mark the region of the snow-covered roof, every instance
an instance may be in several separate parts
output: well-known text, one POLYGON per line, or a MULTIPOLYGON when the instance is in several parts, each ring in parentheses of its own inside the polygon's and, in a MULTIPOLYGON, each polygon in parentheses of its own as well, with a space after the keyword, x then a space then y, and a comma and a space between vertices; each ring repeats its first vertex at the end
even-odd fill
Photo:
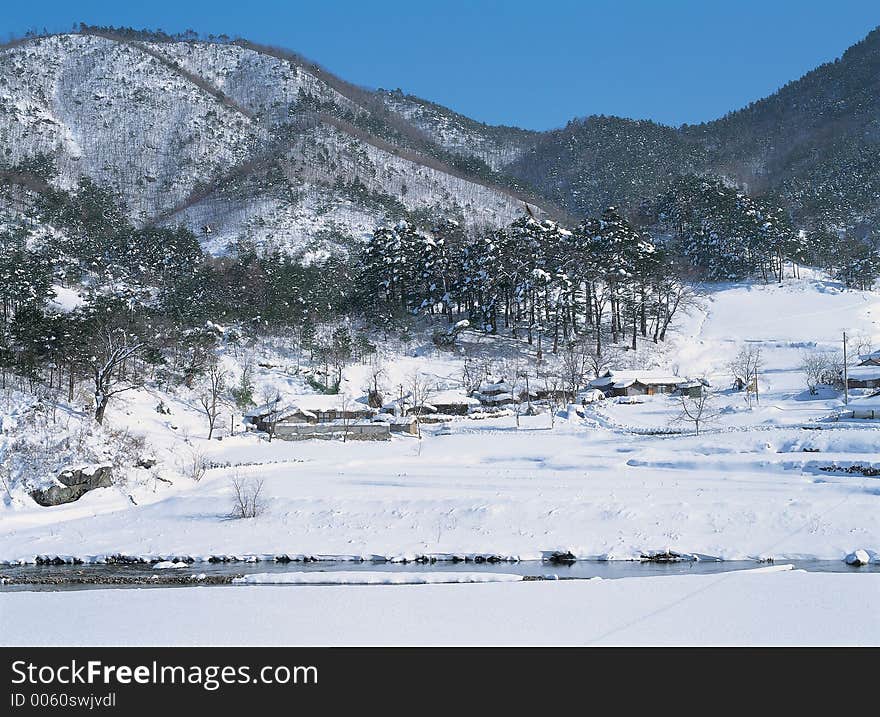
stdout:
POLYGON ((590 386, 606 386, 612 383, 615 388, 621 388, 629 386, 636 382, 646 385, 677 385, 683 383, 684 379, 675 375, 649 371, 616 370, 607 372, 601 377, 590 381, 590 386))
POLYGON ((416 422, 416 416, 406 416, 404 417, 393 417, 387 422, 393 425, 411 425, 416 422))
POLYGON ((580 400, 594 400, 604 398, 604 393, 598 389, 594 388, 592 389, 588 389, 578 392, 577 397, 580 400))
POLYGON ((481 401, 487 403, 506 401, 513 401, 513 395, 509 392, 499 392, 490 394, 476 393, 475 397, 481 401))
POLYGON ((865 366, 858 366, 848 369, 847 375, 849 379, 864 380, 871 380, 880 379, 880 366, 874 365, 869 365, 865 366))
POLYGON ((254 407, 244 413, 244 418, 251 418, 268 415, 269 413, 276 412, 286 412, 291 407, 287 404, 282 402, 280 398, 274 401, 254 407))
POLYGON ((877 392, 868 396, 852 399, 850 400, 849 405, 851 408, 880 409, 880 392, 877 392))
POLYGON ((389 400, 382 405, 381 410, 386 411, 395 409, 395 408, 404 406, 409 403, 410 403, 411 393, 408 392, 405 394, 389 400))
POLYGON ((482 393, 490 393, 504 391, 510 391, 511 388, 504 379, 493 380, 488 378, 482 382, 478 390, 482 393))
POLYGON ((349 411, 359 411, 368 409, 364 402, 362 397, 354 397, 350 395, 340 394, 331 395, 323 394, 304 394, 287 397, 289 404, 303 411, 341 411, 344 407, 349 411))
POLYGON ((315 417, 315 412, 328 411, 342 411, 344 402, 347 411, 359 411, 368 409, 361 399, 355 399, 350 396, 346 397, 341 394, 334 395, 318 394, 304 394, 285 397, 276 401, 261 405, 248 410, 244 415, 247 419, 262 416, 272 413, 282 416, 300 412, 310 417, 315 417))
POLYGON ((871 352, 865 354, 859 355, 859 360, 863 361, 880 361, 880 348, 871 352))
POLYGON ((453 389, 448 389, 430 395, 430 402, 433 404, 447 405, 454 404, 468 405, 468 406, 480 404, 478 399, 467 395, 464 391, 453 389))
POLYGON ((416 417, 411 415, 409 416, 398 416, 388 413, 381 413, 372 417, 371 421, 375 423, 383 423, 391 425, 410 425, 416 421, 416 417))

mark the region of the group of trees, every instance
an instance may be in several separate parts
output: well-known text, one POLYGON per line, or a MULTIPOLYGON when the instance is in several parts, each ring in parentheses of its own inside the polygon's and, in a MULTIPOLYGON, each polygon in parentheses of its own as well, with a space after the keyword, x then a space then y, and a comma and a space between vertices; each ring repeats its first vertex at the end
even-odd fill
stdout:
POLYGON ((602 355, 605 340, 616 344, 626 338, 634 350, 639 336, 662 342, 675 314, 694 299, 693 285, 686 281, 673 255, 646 234, 637 230, 612 207, 599 218, 585 221, 572 232, 549 220, 539 221, 529 214, 496 231, 468 236, 454 222, 442 222, 426 233, 407 222, 375 230, 363 253, 363 302, 386 320, 408 313, 444 314, 449 324, 466 317, 472 324, 494 334, 504 329, 541 349, 543 337, 551 341, 554 354, 562 343, 589 338, 595 346, 595 355, 602 355))
POLYGON ((796 276, 800 265, 807 264, 822 267, 850 288, 871 289, 880 275, 880 239, 854 230, 849 231, 821 228, 809 231, 795 229, 788 212, 769 198, 755 198, 718 180, 690 176, 678 179, 653 202, 642 207, 639 220, 656 234, 666 236, 671 250, 699 276, 714 281, 760 277, 764 280, 783 280, 787 265, 796 276))
POLYGON ((765 200, 757 199, 719 181, 694 177, 686 177, 677 181, 648 209, 646 219, 658 231, 668 235, 674 251, 700 275, 710 280, 733 280, 754 276, 781 281, 786 263, 796 266, 810 260, 810 245, 805 234, 795 230, 787 212, 765 200))
MULTIPOLYGON (((314 366, 324 366, 315 388, 336 391, 346 364, 376 351, 366 332, 353 333, 343 324, 351 318, 379 329, 402 331, 418 315, 525 339, 540 357, 545 350, 559 354, 568 374, 599 373, 612 347, 637 349, 640 341, 662 342, 675 317, 697 300, 694 285, 702 278, 754 276, 781 280, 785 270, 826 251, 848 285, 867 287, 880 267, 876 250, 866 243, 848 253, 832 250, 833 236, 817 242, 794 230, 783 212, 722 185, 706 181, 683 182, 639 218, 646 233, 612 207, 570 229, 528 213, 496 231, 470 231, 449 218, 436 222, 426 231, 409 222, 377 228, 358 257, 311 259, 254 247, 242 239, 230 255, 218 258, 203 254, 197 237, 184 227, 133 227, 118 195, 85 178, 71 191, 51 187, 55 170, 50 158, 38 157, 16 171, 48 182, 38 193, 27 222, 4 221, 0 233, 0 379, 14 369, 22 381, 41 381, 73 398, 75 384, 88 379, 99 423, 112 396, 148 376, 193 387, 206 376, 216 378, 202 405, 212 427, 218 407, 211 394, 229 393, 231 377, 214 375, 216 343, 227 340, 220 323, 248 333, 286 334, 314 366), (80 304, 63 311, 49 307, 54 292, 69 286, 80 304)), ((235 385, 238 404, 253 399, 244 385, 235 385)))

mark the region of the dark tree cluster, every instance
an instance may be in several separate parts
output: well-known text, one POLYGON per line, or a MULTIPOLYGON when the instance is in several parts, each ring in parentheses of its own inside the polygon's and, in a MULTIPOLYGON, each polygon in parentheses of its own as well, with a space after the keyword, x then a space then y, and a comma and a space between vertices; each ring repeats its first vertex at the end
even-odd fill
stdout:
POLYGON ((634 349, 640 336, 662 341, 673 316, 692 291, 679 277, 673 256, 629 223, 613 206, 599 218, 585 221, 572 232, 549 220, 540 221, 527 214, 501 230, 468 236, 455 223, 445 222, 424 233, 408 222, 377 229, 363 252, 363 300, 383 322, 408 314, 444 314, 449 323, 464 318, 487 332, 496 333, 503 329, 541 347, 543 337, 551 341, 554 353, 562 342, 590 337, 599 355, 607 336, 615 344, 627 336, 634 349))

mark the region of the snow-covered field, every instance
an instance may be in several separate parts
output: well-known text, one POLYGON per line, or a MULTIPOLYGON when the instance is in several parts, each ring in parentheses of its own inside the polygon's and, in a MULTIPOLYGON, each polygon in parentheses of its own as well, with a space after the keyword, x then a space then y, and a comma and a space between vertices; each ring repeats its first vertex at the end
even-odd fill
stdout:
POLYGON ((778 568, 704 576, 654 577, 613 580, 514 582, 464 585, 346 586, 265 586, 87 591, 58 593, 0 593, 0 645, 492 645, 880 645, 880 622, 876 618, 876 605, 880 595, 880 576, 789 571, 778 568), (51 629, 37 629, 49 615, 66 615, 66 619, 50 619, 51 629))
MULTIPOLYGON (((221 432, 222 441, 205 441, 205 422, 191 403, 146 390, 122 395, 108 410, 108 421, 144 435, 161 465, 126 485, 92 491, 74 503, 47 509, 17 498, 0 503, 0 561, 31 560, 40 555, 76 556, 87 560, 118 553, 159 557, 321 555, 402 557, 489 554, 532 559, 567 550, 579 557, 629 558, 666 549, 729 559, 770 557, 839 559, 860 548, 876 561, 880 552, 880 478, 822 471, 829 465, 880 465, 880 421, 820 421, 842 409, 841 397, 829 391, 810 397, 798 369, 804 347, 835 348, 842 330, 879 339, 880 295, 845 290, 817 275, 780 286, 751 284, 717 287, 704 310, 693 312, 663 351, 639 353, 654 365, 691 377, 707 376, 718 389, 730 385, 725 365, 743 342, 755 342, 765 353, 759 406, 747 407, 740 393, 724 392, 717 398, 720 415, 700 436, 687 435, 688 426, 675 423, 677 400, 659 395, 628 405, 609 400, 588 408, 583 418, 572 413, 558 417, 552 430, 547 413, 520 419, 456 420, 446 429, 425 425, 423 441, 409 435, 386 442, 267 441, 254 434, 221 432), (266 512, 254 519, 229 520, 233 477, 262 479, 266 512), (224 467, 210 468, 198 483, 184 475, 194 452, 224 467), (162 398, 174 412, 164 416, 153 409, 162 398)), ((393 385, 418 369, 440 384, 453 385, 463 362, 459 355, 418 352, 386 362, 386 383, 393 385)), ((257 377, 294 394, 306 390, 301 378, 278 369, 264 369, 257 377)), ((358 394, 366 383, 366 366, 349 367, 344 388, 358 394)))

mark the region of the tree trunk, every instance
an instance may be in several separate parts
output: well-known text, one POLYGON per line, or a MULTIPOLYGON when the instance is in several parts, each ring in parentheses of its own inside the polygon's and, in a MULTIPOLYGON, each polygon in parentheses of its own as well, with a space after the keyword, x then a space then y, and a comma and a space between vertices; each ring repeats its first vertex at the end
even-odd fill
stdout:
POLYGON ((109 400, 109 397, 100 394, 96 391, 96 398, 95 421, 100 425, 103 423, 105 411, 109 400))
POLYGON ((637 328, 638 312, 634 307, 632 318, 632 338, 631 347, 633 351, 637 351, 637 328))

